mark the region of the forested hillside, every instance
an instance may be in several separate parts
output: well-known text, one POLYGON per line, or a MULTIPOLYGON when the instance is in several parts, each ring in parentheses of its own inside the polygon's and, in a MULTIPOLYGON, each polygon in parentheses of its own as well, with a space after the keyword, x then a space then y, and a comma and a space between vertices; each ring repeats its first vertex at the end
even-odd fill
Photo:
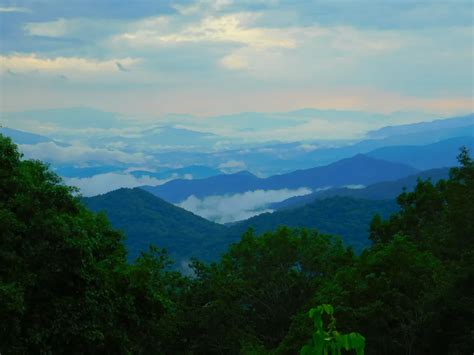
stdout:
POLYGON ((370 200, 336 196, 331 198, 319 199, 300 207, 268 213, 262 214, 241 222, 236 222, 231 228, 232 235, 240 235, 245 232, 249 227, 253 228, 257 235, 268 231, 274 231, 280 226, 285 226, 297 228, 303 227, 316 229, 324 233, 340 236, 344 242, 346 246, 352 246, 358 253, 370 244, 369 235, 369 227, 373 216, 377 213, 386 218, 398 210, 396 200, 370 200))
POLYGON ((118 229, 125 232, 125 242, 130 260, 134 259, 151 244, 166 248, 178 265, 185 264, 193 257, 208 261, 217 259, 220 254, 226 249, 229 244, 237 239, 228 240, 226 227, 209 221, 183 209, 175 206, 141 189, 120 189, 106 194, 84 199, 85 206, 96 212, 104 211, 112 225, 118 229))
POLYGON ((340 332, 357 331, 366 338, 365 353, 381 355, 416 354, 470 354, 474 346, 472 330, 474 317, 474 163, 465 149, 459 156, 460 167, 451 169, 449 178, 438 182, 420 181, 413 192, 405 192, 398 197, 399 211, 386 219, 375 216, 371 224, 370 234, 373 245, 357 255, 337 238, 312 230, 283 228, 260 235, 247 231, 216 263, 206 264, 196 261, 193 266, 194 274, 191 278, 169 270, 167 255, 155 247, 131 263, 127 263, 122 235, 110 227, 105 217, 88 211, 79 197, 41 162, 24 160, 10 140, 0 136, 0 309, 0 353, 5 354, 56 353, 119 354, 128 353, 189 354, 296 354, 312 339, 314 325, 307 312, 318 305, 332 303, 340 332))

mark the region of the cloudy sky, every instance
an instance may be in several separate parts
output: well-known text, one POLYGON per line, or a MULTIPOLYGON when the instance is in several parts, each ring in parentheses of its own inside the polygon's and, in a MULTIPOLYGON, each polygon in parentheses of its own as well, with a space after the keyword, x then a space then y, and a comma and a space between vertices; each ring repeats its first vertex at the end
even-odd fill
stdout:
POLYGON ((249 111, 286 111, 307 107, 360 110, 385 113, 402 110, 414 110, 448 115, 472 110, 473 80, 473 1, 387 1, 225 0, 128 0, 0 0, 0 95, 2 112, 44 108, 84 106, 126 114, 149 116, 176 113, 199 115, 218 115, 249 111))

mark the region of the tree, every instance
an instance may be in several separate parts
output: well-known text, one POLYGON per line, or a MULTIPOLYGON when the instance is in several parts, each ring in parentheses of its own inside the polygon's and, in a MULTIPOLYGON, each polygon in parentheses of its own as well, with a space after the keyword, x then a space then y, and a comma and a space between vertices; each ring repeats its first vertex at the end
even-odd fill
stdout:
POLYGON ((159 346, 162 329, 156 329, 172 303, 164 283, 173 284, 165 276, 165 260, 156 254, 146 254, 134 265, 127 264, 121 233, 112 229, 104 215, 91 213, 84 208, 74 189, 64 185, 59 177, 49 171, 46 165, 38 161, 22 160, 21 155, 11 140, 0 135, 0 266, 0 352, 5 353, 121 353, 146 349, 148 345, 159 346), (143 341, 135 334, 146 334, 143 341))
MULTIPOLYGON (((199 339, 200 352, 217 353, 238 353, 243 345, 260 345, 267 349, 275 349, 286 336, 293 317, 301 312, 305 312, 315 292, 324 279, 331 277, 339 266, 351 263, 354 256, 351 250, 346 250, 338 239, 312 231, 282 228, 256 237, 251 230, 244 234, 240 242, 233 245, 218 263, 208 266, 201 264, 196 265, 196 278, 191 287, 188 303, 193 339, 199 339)), ((294 349, 299 350, 301 344, 292 344, 294 349)))
POLYGON ((313 319, 315 329, 311 341, 301 349, 300 354, 303 355, 328 355, 329 353, 332 355, 341 355, 341 350, 355 350, 357 355, 364 355, 365 343, 365 339, 361 334, 357 333, 342 334, 337 331, 335 325, 336 321, 334 317, 334 310, 332 306, 328 304, 324 304, 309 310, 309 317, 313 319), (327 330, 325 329, 323 316, 325 315, 329 316, 330 321, 327 330))

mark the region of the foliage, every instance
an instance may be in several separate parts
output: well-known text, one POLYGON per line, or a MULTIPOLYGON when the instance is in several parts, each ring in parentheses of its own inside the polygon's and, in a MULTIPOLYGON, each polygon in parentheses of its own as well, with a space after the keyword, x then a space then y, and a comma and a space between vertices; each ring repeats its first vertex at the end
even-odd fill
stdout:
POLYGON ((328 304, 324 304, 309 310, 309 317, 313 319, 315 328, 310 344, 304 346, 299 353, 302 355, 328 355, 329 351, 333 355, 340 355, 342 350, 355 350, 358 355, 364 355, 365 343, 365 338, 359 333, 340 334, 336 329, 334 314, 333 316, 334 310, 332 306, 328 304), (327 330, 324 329, 323 316, 326 314, 331 318, 327 330))
POLYGON ((474 219, 474 164, 464 148, 458 158, 462 166, 451 169, 449 179, 439 181, 435 186, 429 181, 419 181, 413 192, 403 192, 398 199, 400 211, 386 220, 376 216, 372 222, 370 235, 375 245, 363 252, 354 265, 339 270, 335 277, 324 285, 315 296, 315 303, 332 302, 340 315, 341 324, 348 328, 355 327, 367 337, 368 354, 398 354, 402 353, 459 354, 468 353, 474 346, 472 327, 474 323, 474 255, 474 219))
POLYGON ((196 277, 186 304, 190 309, 190 327, 195 335, 190 341, 199 341, 194 346, 202 353, 216 352, 235 353, 243 343, 263 346, 266 349, 276 348, 286 335, 293 316, 299 312, 305 312, 308 303, 323 280, 332 276, 339 265, 351 264, 354 257, 352 251, 345 249, 338 239, 305 230, 291 230, 287 228, 281 228, 275 232, 256 237, 250 229, 245 233, 239 243, 233 245, 218 263, 207 265, 195 263, 196 277))
POLYGON ((121 234, 112 229, 103 215, 95 215, 85 209, 73 189, 64 186, 59 178, 40 162, 24 160, 10 140, 0 136, 0 266, 0 353, 124 353, 142 351, 150 346, 159 349, 163 327, 163 317, 173 305, 172 293, 167 289, 176 287, 165 270, 167 257, 157 252, 145 254, 133 265, 127 264, 121 234))

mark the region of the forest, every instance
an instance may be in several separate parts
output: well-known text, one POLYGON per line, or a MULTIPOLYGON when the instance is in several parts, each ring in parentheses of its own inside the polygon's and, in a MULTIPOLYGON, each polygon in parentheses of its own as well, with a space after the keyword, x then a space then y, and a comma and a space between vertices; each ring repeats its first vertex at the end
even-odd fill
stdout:
POLYGON ((193 261, 191 274, 186 276, 170 268, 171 258, 157 244, 130 263, 121 233, 113 229, 104 214, 92 212, 86 208, 77 190, 67 185, 41 161, 25 160, 11 139, 0 136, 0 354, 57 354, 318 354, 315 324, 324 323, 342 333, 365 337, 365 354, 471 354, 474 348, 474 188, 474 163, 467 149, 461 148, 458 158, 459 166, 451 169, 448 177, 434 184, 429 180, 419 180, 413 192, 401 191, 397 199, 398 210, 387 219, 374 214, 370 227, 371 245, 358 253, 344 244, 339 237, 321 233, 314 229, 283 228, 258 234, 249 228, 216 262, 193 261))

